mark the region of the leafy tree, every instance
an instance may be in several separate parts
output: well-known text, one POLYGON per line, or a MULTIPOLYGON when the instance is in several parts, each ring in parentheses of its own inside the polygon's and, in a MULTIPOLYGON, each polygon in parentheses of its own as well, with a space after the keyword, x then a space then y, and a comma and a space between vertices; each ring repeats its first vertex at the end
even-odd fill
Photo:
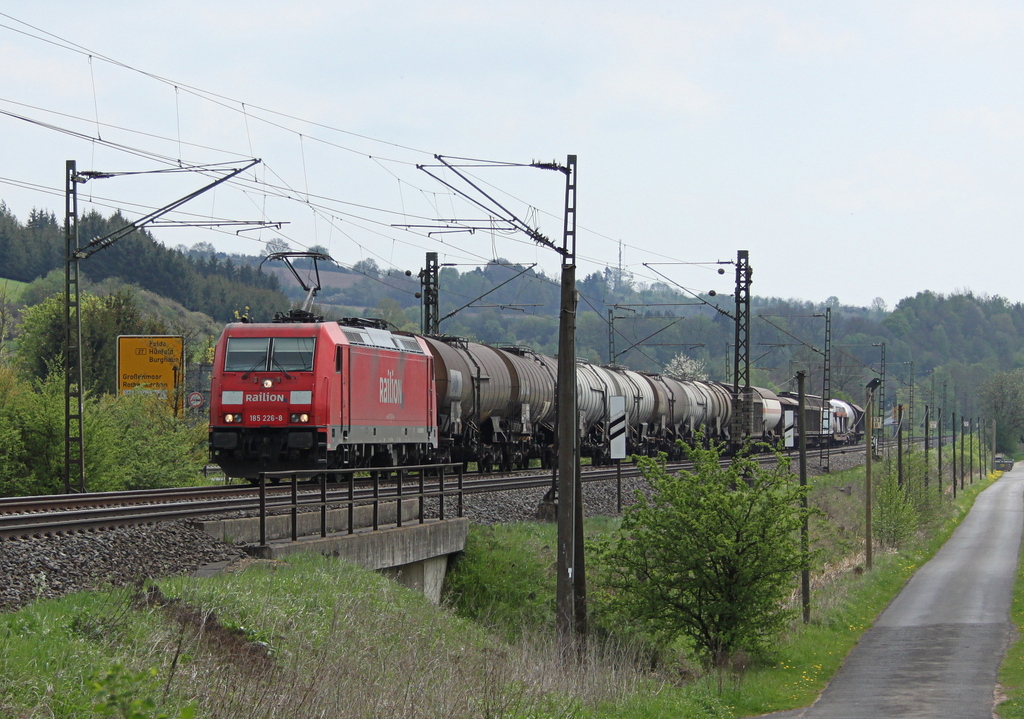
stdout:
POLYGON ((217 256, 217 250, 210 242, 197 242, 185 253, 196 258, 207 259, 217 256))
POLYGON ((897 549, 913 536, 922 519, 916 507, 909 489, 899 485, 897 472, 891 470, 880 473, 878 477, 875 492, 875 509, 874 529, 877 540, 883 544, 897 549))
POLYGON ((29 470, 25 463, 26 455, 23 433, 25 426, 22 410, 29 405, 31 391, 17 376, 13 369, 0 363, 0 496, 25 494, 28 484, 29 470))
POLYGON ((998 450, 1007 453, 1015 452, 1021 437, 1024 433, 1024 369, 1018 369, 1011 372, 998 373, 991 376, 984 382, 981 392, 981 407, 986 418, 996 420, 996 442, 998 450))
POLYGON ((279 237, 275 237, 268 241, 264 250, 261 254, 263 257, 274 253, 289 252, 291 249, 290 245, 283 239, 279 237))
POLYGON ((208 457, 206 425, 191 423, 175 416, 165 400, 152 396, 128 394, 119 396, 109 395, 100 398, 92 405, 86 437, 88 484, 90 491, 157 488, 167 486, 187 486, 195 483, 208 457))
MULTIPOLYGON (((143 317, 129 290, 123 290, 104 296, 82 293, 79 298, 82 323, 82 359, 84 388, 91 392, 111 393, 116 391, 116 348, 118 335, 143 334, 167 334, 163 324, 143 317)), ((64 295, 51 296, 40 304, 25 310, 19 336, 17 363, 28 377, 44 378, 51 372, 54 362, 59 362, 64 353, 64 295)))
POLYGON ((351 268, 356 272, 360 273, 372 278, 377 278, 381 273, 381 271, 376 262, 376 261, 371 258, 367 258, 359 261, 351 268))
MULTIPOLYGON (((55 269, 33 280, 22 291, 19 299, 20 303, 29 306, 39 304, 46 299, 62 292, 64 288, 64 269, 55 269)), ((84 279, 81 285, 82 289, 86 289, 90 284, 84 279)))
POLYGON ((708 374, 706 364, 703 359, 695 358, 690 357, 681 353, 674 357, 664 369, 664 373, 668 376, 681 381, 685 381, 698 380, 702 381, 708 379, 708 374))
MULTIPOLYGON (((175 417, 165 401, 147 395, 97 396, 87 394, 84 398, 84 441, 87 487, 94 492, 166 486, 185 486, 197 482, 206 459, 206 426, 175 417)), ((45 380, 31 382, 17 376, 13 368, 0 366, 0 496, 52 494, 62 491, 64 452, 64 381, 62 371, 58 366, 45 380)))
POLYGON ((635 458, 655 491, 650 501, 638 492, 636 504, 626 510, 618 535, 594 544, 599 607, 628 627, 646 632, 664 647, 681 638, 689 639, 697 654, 713 665, 722 666, 738 651, 757 653, 783 628, 792 613, 782 603, 791 590, 793 575, 804 566, 797 531, 810 511, 800 506, 808 488, 797 485, 786 460, 780 456, 775 467, 762 467, 746 458, 737 458, 727 467, 719 466, 720 448, 713 445, 707 449, 686 449, 694 465, 693 471, 669 475, 661 461, 645 457, 635 458))
POLYGON ((389 298, 384 298, 378 304, 372 315, 377 318, 382 319, 401 330, 418 331, 418 327, 408 319, 398 302, 389 298))
POLYGON ((4 363, 9 353, 11 340, 18 317, 18 312, 13 298, 14 293, 7 282, 0 281, 0 364, 4 363))

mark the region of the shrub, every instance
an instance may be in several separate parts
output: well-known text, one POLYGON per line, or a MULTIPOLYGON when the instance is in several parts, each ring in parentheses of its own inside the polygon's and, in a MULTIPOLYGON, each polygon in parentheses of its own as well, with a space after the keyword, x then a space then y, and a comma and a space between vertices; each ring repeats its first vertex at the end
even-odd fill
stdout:
POLYGON ((775 467, 763 467, 748 459, 736 458, 727 468, 719 464, 719 448, 713 444, 707 449, 687 449, 694 471, 669 475, 661 461, 642 457, 635 459, 655 490, 650 502, 638 491, 636 504, 626 510, 620 531, 614 538, 592 543, 597 592, 592 594, 605 614, 623 628, 644 631, 663 647, 685 637, 703 660, 720 667, 739 651, 758 653, 784 627, 792 612, 784 608, 784 600, 791 590, 793 576, 807 561, 800 549, 798 531, 809 511, 799 506, 808 489, 797 485, 785 459, 780 456, 775 467))

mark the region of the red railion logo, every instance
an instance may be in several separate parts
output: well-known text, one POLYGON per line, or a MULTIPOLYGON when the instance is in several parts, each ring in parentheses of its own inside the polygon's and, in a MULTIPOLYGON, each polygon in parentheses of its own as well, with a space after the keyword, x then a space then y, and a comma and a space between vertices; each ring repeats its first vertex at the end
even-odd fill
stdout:
POLYGON ((379 378, 379 395, 381 404, 403 404, 402 389, 402 380, 393 376, 393 371, 389 370, 386 377, 379 378))

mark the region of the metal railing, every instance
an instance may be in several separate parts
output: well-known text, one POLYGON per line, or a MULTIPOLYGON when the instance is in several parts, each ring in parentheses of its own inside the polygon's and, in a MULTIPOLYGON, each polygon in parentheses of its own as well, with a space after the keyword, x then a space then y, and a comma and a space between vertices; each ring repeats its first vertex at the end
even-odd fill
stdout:
POLYGON ((418 499, 418 524, 425 522, 425 500, 437 498, 438 504, 438 520, 445 520, 445 497, 453 495, 457 498, 457 516, 462 518, 464 493, 463 466, 460 462, 396 467, 264 472, 259 474, 259 502, 260 546, 267 545, 267 523, 268 509, 286 507, 290 508, 291 540, 297 542, 299 508, 318 507, 320 514, 320 537, 328 537, 328 506, 341 506, 347 510, 347 535, 355 532, 355 512, 357 506, 372 505, 372 528, 375 532, 380 526, 380 504, 395 502, 395 526, 403 527, 402 503, 406 499, 418 499), (282 500, 267 500, 267 480, 290 480, 291 495, 282 500), (318 479, 319 495, 299 494, 299 479, 318 479), (347 489, 328 493, 327 475, 339 477, 347 476, 347 489), (372 485, 372 491, 356 492, 356 474, 368 474, 372 485))

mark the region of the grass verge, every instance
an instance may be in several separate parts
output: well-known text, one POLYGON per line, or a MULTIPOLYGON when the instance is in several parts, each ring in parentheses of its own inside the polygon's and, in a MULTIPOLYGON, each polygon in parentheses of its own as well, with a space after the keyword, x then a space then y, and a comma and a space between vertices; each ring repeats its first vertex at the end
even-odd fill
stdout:
MULTIPOLYGON (((647 673, 636 692, 603 705, 581 707, 579 716, 653 719, 663 717, 743 717, 806 706, 813 702, 864 632, 920 566, 934 555, 967 514, 976 497, 996 477, 968 486, 923 537, 905 544, 902 551, 878 552, 871 572, 864 573, 850 567, 836 572, 838 578, 814 591, 811 624, 795 623, 779 645, 769 665, 741 667, 736 671, 705 673, 693 665, 666 667, 647 673)), ((539 631, 553 631, 554 576, 552 572, 555 529, 549 525, 524 524, 474 528, 466 552, 454 574, 452 602, 464 615, 512 637, 539 631)), ((864 502, 847 488, 858 483, 855 474, 834 474, 820 479, 829 516, 842 536, 829 536, 831 545, 845 548, 857 532, 852 525, 864 502)), ((600 533, 614 526, 613 520, 587 521, 586 533, 600 533)))
POLYGON ((1024 719, 1024 643, 1020 640, 1024 630, 1024 552, 1021 552, 1014 584, 1010 612, 1010 620, 1016 629, 1013 638, 1000 667, 998 692, 1006 699, 996 706, 995 713, 1003 719, 1024 719))
MULTIPOLYGON (((861 574, 852 571, 813 597, 814 605, 823 608, 812 612, 811 624, 795 623, 778 647, 775 660, 770 666, 754 666, 743 671, 705 674, 695 683, 718 696, 731 717, 745 717, 806 706, 812 703, 841 665, 845 657, 878 615, 898 593, 919 566, 928 561, 948 539, 970 509, 977 495, 994 481, 994 477, 970 486, 952 503, 952 510, 946 519, 929 537, 899 553, 889 552, 876 557, 872 571, 861 574)), ((651 717, 672 715, 635 713, 620 716, 651 717)))
MULTIPOLYGON (((813 624, 795 626, 779 647, 771 664, 723 674, 646 669, 643 652, 596 633, 581 661, 568 661, 552 630, 554 526, 534 525, 474 529, 476 551, 467 551, 467 560, 482 563, 488 570, 462 585, 468 602, 479 614, 471 621, 430 605, 421 597, 377 575, 333 559, 306 555, 281 563, 258 563, 243 572, 206 579, 179 577, 134 588, 79 594, 39 603, 0 617, 0 717, 78 717, 99 714, 141 717, 213 717, 347 716, 583 718, 738 717, 802 706, 812 702, 858 638, 919 565, 928 559, 953 531, 987 482, 974 485, 958 499, 951 517, 919 548, 879 556, 874 571, 860 576, 851 572, 816 595, 813 624), (505 633, 488 631, 480 623, 518 629, 505 633)), ((605 520, 587 525, 587 532, 607 531, 605 520)))
POLYGON ((257 563, 243 572, 204 579, 178 577, 134 588, 76 594, 41 602, 0 617, 0 717, 130 716, 134 719, 199 716, 212 719, 243 717, 466 717, 573 717, 586 705, 606 703, 634 691, 638 680, 632 656, 592 648, 581 663, 567 662, 563 648, 550 637, 522 637, 512 644, 497 640, 480 627, 426 601, 424 597, 374 573, 334 559, 315 555, 299 555, 284 563, 257 563))

